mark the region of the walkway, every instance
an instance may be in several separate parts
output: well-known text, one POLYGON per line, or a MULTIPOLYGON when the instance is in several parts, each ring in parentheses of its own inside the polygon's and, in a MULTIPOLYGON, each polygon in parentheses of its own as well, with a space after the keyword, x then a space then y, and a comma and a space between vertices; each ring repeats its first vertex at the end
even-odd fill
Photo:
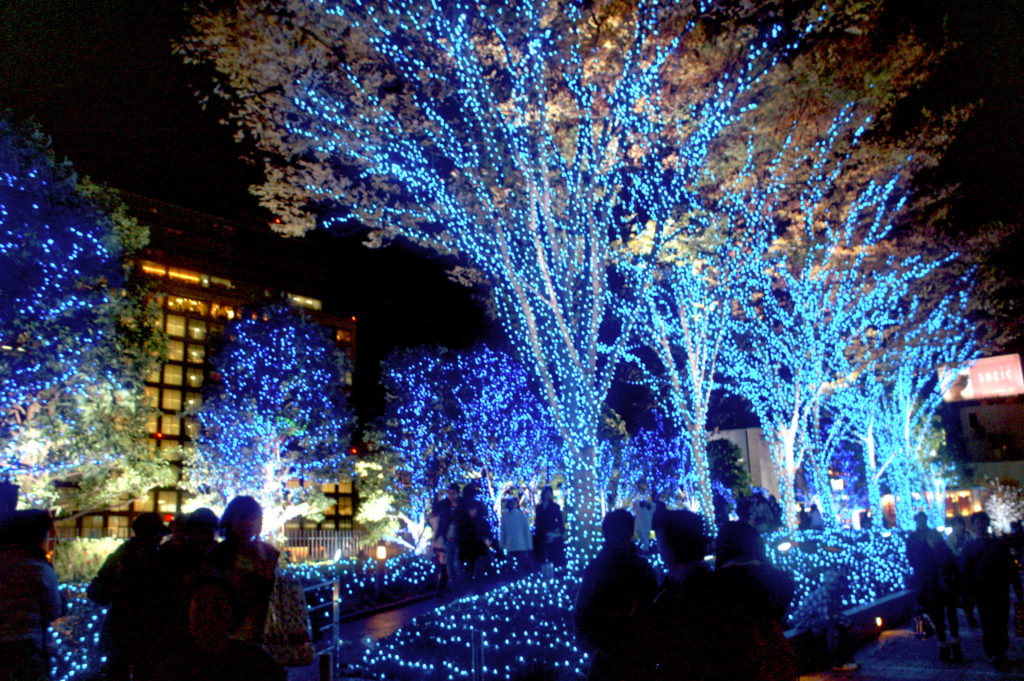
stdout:
POLYGON ((967 629, 965 619, 961 613, 962 646, 966 662, 962 665, 943 664, 938 657, 938 645, 935 638, 918 639, 910 627, 884 631, 877 640, 861 649, 854 658, 862 666, 856 672, 846 673, 832 672, 802 676, 800 681, 973 681, 1024 680, 1024 639, 1011 636, 1009 655, 1011 661, 1003 671, 998 671, 989 664, 984 656, 980 630, 967 629))

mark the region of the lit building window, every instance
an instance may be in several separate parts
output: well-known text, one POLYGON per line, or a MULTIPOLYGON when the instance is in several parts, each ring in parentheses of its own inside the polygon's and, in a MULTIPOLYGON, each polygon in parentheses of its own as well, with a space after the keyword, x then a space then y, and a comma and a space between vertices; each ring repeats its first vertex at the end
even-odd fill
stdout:
POLYGON ((179 418, 175 416, 164 415, 161 420, 161 431, 164 436, 176 437, 180 434, 181 426, 181 422, 179 418))
POLYGON ((158 512, 163 513, 175 513, 178 509, 178 492, 174 490, 162 490, 158 492, 158 512))
POLYGON ((155 413, 147 417, 147 433, 152 434, 157 432, 159 428, 159 418, 155 413))
POLYGON ((161 408, 166 410, 175 411, 179 411, 181 408, 181 391, 166 389, 162 391, 161 408))
POLYGON ((202 398, 200 393, 194 392, 188 392, 186 396, 185 409, 188 410, 194 410, 199 408, 202 403, 202 398))
POLYGON ((204 381, 204 375, 202 371, 198 369, 193 369, 189 368, 187 372, 186 380, 189 387, 198 388, 202 386, 204 381))
POLYGON ((169 336, 185 336, 185 317, 178 315, 168 314, 166 317, 166 323, 165 330, 169 336))
POLYGON ((163 373, 163 383, 170 385, 181 385, 183 378, 183 369, 180 365, 172 364, 168 364, 164 366, 163 373))
POLYGON ((200 428, 197 420, 190 418, 183 419, 184 431, 187 437, 194 438, 198 436, 200 428))
POLYGON ((188 335, 190 340, 201 341, 205 340, 207 331, 207 326, 205 321, 199 320, 190 320, 188 327, 188 335))
POLYGON ((192 284, 201 284, 201 277, 198 273, 178 268, 168 268, 167 273, 168 278, 192 284))
POLYGON ((146 382, 155 383, 159 383, 161 376, 161 368, 158 364, 145 378, 146 382))
POLYGON ((293 306, 317 311, 322 310, 322 302, 317 299, 299 295, 288 293, 287 298, 289 302, 293 306))
POLYGON ((185 353, 185 345, 182 341, 170 340, 167 346, 167 352, 168 360, 173 361, 183 361, 185 353))
POLYGON ((179 461, 181 460, 179 443, 174 440, 161 440, 159 449, 160 457, 168 461, 179 461))
POLYGON ((162 277, 166 275, 166 269, 164 266, 154 262, 148 261, 142 261, 141 266, 143 272, 151 276, 158 277, 162 277))
POLYGON ((159 388, 147 386, 145 389, 145 394, 148 407, 157 408, 159 404, 159 392, 160 394, 159 388))
POLYGON ((201 364, 205 361, 205 347, 201 345, 189 344, 188 349, 188 363, 201 364))

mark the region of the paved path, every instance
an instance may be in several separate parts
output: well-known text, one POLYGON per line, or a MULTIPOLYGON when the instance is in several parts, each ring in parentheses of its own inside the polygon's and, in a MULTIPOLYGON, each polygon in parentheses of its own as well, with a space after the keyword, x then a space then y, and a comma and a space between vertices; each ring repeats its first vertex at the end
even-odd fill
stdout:
POLYGON ((966 622, 961 612, 960 626, 965 663, 961 665, 942 663, 938 656, 938 644, 935 638, 918 639, 910 628, 889 630, 882 633, 876 642, 867 645, 856 654, 855 660, 862 665, 858 671, 847 673, 831 672, 802 676, 801 681, 973 681, 1024 680, 1024 639, 1011 636, 1009 655, 1011 661, 1003 671, 996 670, 987 661, 983 653, 980 629, 972 630, 966 627, 966 622))

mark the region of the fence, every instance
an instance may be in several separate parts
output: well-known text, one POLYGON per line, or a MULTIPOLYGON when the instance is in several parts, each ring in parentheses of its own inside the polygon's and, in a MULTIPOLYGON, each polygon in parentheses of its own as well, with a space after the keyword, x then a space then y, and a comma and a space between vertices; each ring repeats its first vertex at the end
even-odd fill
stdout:
POLYGON ((305 585, 304 589, 312 631, 312 636, 317 663, 318 681, 331 681, 338 663, 340 583, 337 578, 327 581, 305 585))
POLYGON ((130 537, 130 527, 87 527, 61 526, 58 522, 55 528, 57 538, 61 540, 67 540, 81 538, 97 539, 111 537, 109 538, 126 539, 130 537))
POLYGON ((367 534, 364 530, 301 530, 285 529, 286 549, 294 562, 330 560, 337 558, 353 558, 358 555, 361 547, 366 540, 367 534))

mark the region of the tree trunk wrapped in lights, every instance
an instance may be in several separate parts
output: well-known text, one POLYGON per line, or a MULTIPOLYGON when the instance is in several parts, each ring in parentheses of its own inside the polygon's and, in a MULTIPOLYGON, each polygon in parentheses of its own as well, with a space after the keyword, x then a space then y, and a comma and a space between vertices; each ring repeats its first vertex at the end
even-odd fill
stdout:
POLYGON ((290 78, 238 102, 248 133, 288 161, 271 163, 261 197, 298 230, 311 228, 314 214, 324 226, 342 226, 356 220, 371 228, 375 244, 399 237, 459 258, 490 286, 503 327, 522 360, 535 374, 568 453, 568 516, 574 532, 596 529, 599 520, 593 454, 600 412, 624 347, 643 309, 639 297, 666 236, 661 230, 699 201, 712 144, 747 106, 742 97, 775 62, 785 33, 780 25, 769 26, 724 77, 710 80, 700 99, 688 107, 666 97, 671 88, 664 75, 677 65, 679 37, 691 22, 681 4, 642 2, 611 14, 608 7, 579 2, 473 3, 457 0, 444 5, 397 0, 382 5, 297 3, 272 13, 257 3, 196 21, 203 36, 186 47, 197 59, 213 59, 240 93, 275 68, 287 70, 290 78), (613 244, 630 239, 647 221, 659 226, 631 282, 615 279, 613 244), (288 54, 266 53, 245 38, 263 33, 286 36, 279 44, 288 54), (266 97, 272 98, 273 123, 266 125, 266 97), (299 62, 293 57, 296 45, 306 53, 299 62))

